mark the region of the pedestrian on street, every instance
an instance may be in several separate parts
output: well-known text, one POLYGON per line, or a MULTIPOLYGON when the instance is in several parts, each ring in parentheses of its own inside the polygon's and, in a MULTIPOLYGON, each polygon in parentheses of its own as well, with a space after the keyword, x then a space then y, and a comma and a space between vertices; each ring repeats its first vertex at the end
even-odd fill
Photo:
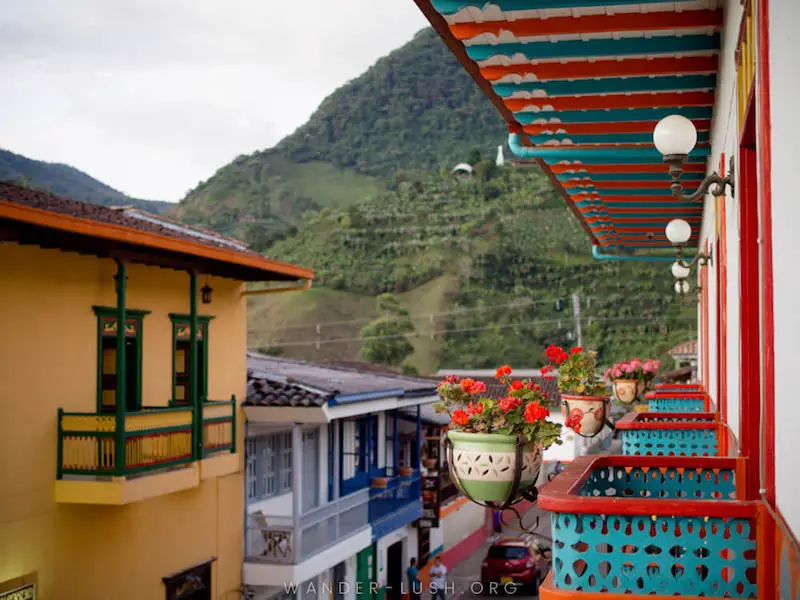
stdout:
POLYGON ((496 510, 493 513, 493 521, 494 533, 498 535, 502 533, 502 525, 501 512, 496 510))
POLYGON ((410 565, 407 570, 407 576, 409 583, 409 596, 410 600, 421 600, 421 584, 417 567, 417 560, 413 556, 410 560, 410 565))
POLYGON ((447 569, 441 560, 441 556, 436 555, 434 563, 430 570, 432 593, 431 600, 446 600, 446 579, 447 569))

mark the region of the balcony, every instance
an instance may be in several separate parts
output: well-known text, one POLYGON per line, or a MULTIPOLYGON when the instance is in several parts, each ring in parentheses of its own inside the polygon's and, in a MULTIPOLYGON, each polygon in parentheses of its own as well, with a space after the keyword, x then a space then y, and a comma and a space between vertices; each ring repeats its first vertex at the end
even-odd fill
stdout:
POLYGON ((713 413, 668 413, 664 412, 650 413, 629 413, 617 422, 616 428, 621 434, 623 454, 628 455, 676 456, 717 456, 724 455, 725 429, 713 413))
POLYGON ((541 599, 616 597, 621 594, 670 596, 750 598, 767 597, 761 583, 765 570, 758 545, 761 517, 759 503, 742 501, 745 459, 684 457, 597 456, 580 458, 540 491, 539 507, 550 512, 553 541, 553 568, 540 592, 541 599))
POLYGON ((370 489, 369 520, 372 526, 372 540, 376 540, 395 530, 405 526, 422 517, 423 511, 419 472, 409 477, 396 477, 389 480, 386 489, 370 489))
POLYGON ((350 556, 371 544, 370 515, 371 502, 369 489, 365 488, 302 514, 294 524, 291 515, 265 515, 261 512, 251 513, 246 532, 245 580, 248 585, 281 585, 285 581, 303 581, 341 562, 343 556, 350 556))
POLYGON ((154 497, 198 486, 201 479, 228 474, 238 470, 238 459, 235 453, 235 426, 236 398, 229 401, 204 403, 201 426, 195 430, 194 410, 190 407, 153 407, 124 415, 124 429, 117 430, 117 418, 114 414, 58 412, 57 471, 55 494, 57 502, 120 505, 154 497), (196 436, 201 440, 197 452, 193 451, 193 440, 196 436))

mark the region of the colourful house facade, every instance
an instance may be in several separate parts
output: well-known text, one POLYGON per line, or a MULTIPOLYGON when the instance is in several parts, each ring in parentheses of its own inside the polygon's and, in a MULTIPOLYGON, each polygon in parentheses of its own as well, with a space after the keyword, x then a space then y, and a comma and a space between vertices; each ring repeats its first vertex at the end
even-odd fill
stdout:
POLYGON ((263 258, 234 240, 174 223, 147 213, 89 205, 8 184, 0 184, 0 362, 3 466, 0 477, 4 500, 0 505, 0 592, 40 599, 239 598, 242 577, 243 431, 240 404, 246 396, 246 319, 245 282, 311 280, 313 271, 263 258))

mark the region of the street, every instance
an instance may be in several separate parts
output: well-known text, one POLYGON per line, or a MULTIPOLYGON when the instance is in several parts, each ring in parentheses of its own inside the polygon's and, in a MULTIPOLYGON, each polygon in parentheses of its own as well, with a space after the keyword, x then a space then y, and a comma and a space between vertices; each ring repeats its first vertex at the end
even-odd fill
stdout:
MULTIPOLYGON (((490 537, 484 545, 471 556, 449 571, 447 579, 448 587, 448 600, 476 600, 480 598, 486 598, 490 596, 490 589, 484 589, 480 581, 481 564, 490 546, 498 537, 509 538, 520 537, 529 538, 541 545, 550 546, 549 542, 538 537, 525 534, 518 530, 523 528, 520 524, 518 518, 508 519, 501 535, 490 537)), ((550 530, 549 515, 535 506, 522 516, 523 526, 530 528, 536 523, 537 515, 539 519, 538 527, 534 531, 550 538, 550 530)), ((512 594, 502 594, 502 588, 497 596, 502 596, 524 600, 538 597, 522 591, 512 594)))

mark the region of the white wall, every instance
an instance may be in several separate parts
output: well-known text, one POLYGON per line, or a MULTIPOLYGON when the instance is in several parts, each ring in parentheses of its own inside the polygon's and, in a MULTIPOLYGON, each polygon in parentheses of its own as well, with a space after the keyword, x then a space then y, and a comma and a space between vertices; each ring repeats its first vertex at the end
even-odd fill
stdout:
MULTIPOLYGON (((738 131, 735 54, 743 10, 739 2, 730 0, 725 4, 721 55, 711 132, 711 154, 708 161, 708 172, 719 171, 721 156, 724 152, 726 168, 730 158, 738 156, 738 131)), ((739 286, 738 261, 738 204, 735 199, 726 198, 727 260, 727 289, 726 336, 728 421, 738 434, 739 410, 739 315, 738 308, 739 286)), ((705 199, 703 224, 700 244, 701 250, 706 240, 715 252, 713 263, 708 269, 709 310, 708 315, 708 353, 709 379, 703 383, 716 403, 719 398, 717 367, 720 354, 717 347, 717 307, 719 295, 717 279, 720 262, 716 252, 717 224, 716 199, 708 194, 705 199)), ((697 331, 702 332, 702 323, 697 331)), ((701 358, 704 351, 700 348, 701 358)))
POLYGON ((456 510, 447 515, 441 522, 441 527, 443 530, 443 542, 445 552, 452 548, 477 531, 485 526, 485 521, 486 509, 472 502, 466 502, 456 510))
POLYGON ((797 34, 797 26, 800 21, 800 4, 795 0, 771 0, 769 6, 770 41, 770 96, 772 125, 771 148, 772 219, 775 335, 775 402, 776 490, 778 507, 795 534, 800 533, 800 480, 796 473, 796 447, 800 434, 800 403, 798 399, 798 344, 800 337, 800 242, 796 228, 800 220, 800 206, 797 195, 797 144, 800 137, 800 116, 797 108, 800 77, 797 58, 800 53, 800 39, 797 34))
POLYGON ((417 546, 416 529, 409 526, 405 526, 384 536, 378 540, 376 544, 377 576, 377 584, 379 588, 385 586, 388 572, 387 555, 388 548, 397 542, 403 542, 403 565, 400 566, 404 575, 405 569, 411 557, 417 557, 417 546))

